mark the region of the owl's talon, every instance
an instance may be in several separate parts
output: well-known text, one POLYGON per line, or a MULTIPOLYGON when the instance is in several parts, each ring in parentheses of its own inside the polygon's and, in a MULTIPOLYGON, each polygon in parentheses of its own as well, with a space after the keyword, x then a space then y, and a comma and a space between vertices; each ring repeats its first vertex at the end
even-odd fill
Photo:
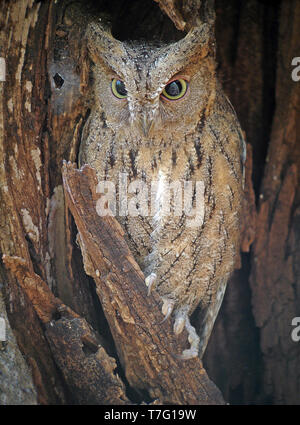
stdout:
POLYGON ((146 277, 145 282, 146 286, 148 287, 148 291, 147 295, 149 296, 151 292, 152 286, 156 283, 157 277, 158 276, 154 273, 152 273, 146 277))
POLYGON ((191 348, 183 351, 181 355, 177 355, 176 357, 180 360, 187 360, 192 359, 198 357, 198 348, 191 348))
POLYGON ((176 318, 173 329, 175 334, 175 335, 179 335, 183 330, 185 326, 185 317, 181 316, 180 316, 176 318))
POLYGON ((175 302, 174 300, 166 299, 163 302, 162 308, 162 312, 165 317, 164 318, 161 323, 163 323, 169 318, 172 313, 174 306, 175 302))
POLYGON ((181 319, 184 320, 185 326, 188 333, 188 340, 191 345, 189 349, 184 350, 182 354, 176 357, 182 360, 186 360, 194 358, 198 356, 199 354, 199 347, 200 339, 196 332, 195 328, 190 323, 188 315, 184 316, 180 316, 177 318, 178 322, 180 318, 181 319))

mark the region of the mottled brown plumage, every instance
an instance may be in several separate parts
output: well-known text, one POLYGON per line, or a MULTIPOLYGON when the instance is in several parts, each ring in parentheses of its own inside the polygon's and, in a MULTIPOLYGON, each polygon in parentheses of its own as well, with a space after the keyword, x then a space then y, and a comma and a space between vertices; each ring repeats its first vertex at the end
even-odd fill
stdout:
POLYGON ((154 180, 158 182, 151 206, 155 205, 154 214, 134 216, 116 216, 124 228, 129 246, 147 277, 146 284, 161 295, 163 313, 174 320, 174 331, 179 334, 186 326, 191 346, 181 356, 186 359, 203 354, 224 294, 228 278, 233 269, 236 255, 239 248, 240 215, 243 179, 244 142, 236 115, 216 78, 214 38, 210 27, 206 23, 191 30, 183 39, 171 44, 158 46, 137 42, 121 42, 113 38, 103 23, 89 23, 87 34, 89 53, 94 63, 93 76, 94 101, 90 116, 83 131, 80 155, 80 164, 88 163, 96 169, 100 181, 112 181, 119 190, 120 173, 127 173, 129 183, 137 179, 145 183, 144 194, 154 180), (204 217, 196 226, 189 226, 190 218, 186 214, 174 215, 175 201, 180 199, 179 192, 172 202, 170 215, 163 214, 162 202, 166 193, 167 184, 176 181, 204 182, 204 217), (170 80, 181 78, 188 82, 188 90, 181 99, 169 101, 162 96, 162 92, 170 80), (124 82, 128 95, 120 100, 112 94, 111 83, 114 78, 124 82), (188 318, 199 304, 203 319, 197 335, 188 318))

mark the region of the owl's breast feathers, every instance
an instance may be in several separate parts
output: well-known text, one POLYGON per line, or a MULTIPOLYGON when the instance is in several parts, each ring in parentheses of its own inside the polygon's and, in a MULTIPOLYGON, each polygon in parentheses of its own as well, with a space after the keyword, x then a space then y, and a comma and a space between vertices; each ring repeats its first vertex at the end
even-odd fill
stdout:
POLYGON ((115 184, 117 205, 119 201, 120 172, 127 177, 127 204, 135 196, 132 202, 138 204, 143 191, 142 200, 147 199, 146 214, 125 215, 116 217, 124 227, 129 245, 146 275, 154 271, 157 275, 157 289, 162 296, 170 293, 181 304, 189 304, 193 310, 200 300, 203 305, 209 304, 216 295, 220 284, 232 270, 239 241, 239 217, 242 193, 242 179, 240 139, 240 129, 237 119, 221 94, 210 117, 201 117, 194 132, 179 138, 175 135, 161 139, 139 141, 125 140, 112 132, 108 127, 95 124, 95 118, 91 124, 81 158, 96 168, 99 180, 111 181, 115 184), (164 202, 170 200, 166 209, 164 202), (97 129, 97 137, 95 133, 95 125, 97 129))

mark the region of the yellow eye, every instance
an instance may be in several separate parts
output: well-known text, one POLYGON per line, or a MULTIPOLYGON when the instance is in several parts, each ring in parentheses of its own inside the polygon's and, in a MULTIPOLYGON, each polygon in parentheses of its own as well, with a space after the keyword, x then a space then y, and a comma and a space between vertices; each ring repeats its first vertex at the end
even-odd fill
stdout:
POLYGON ((183 97, 187 91, 188 85, 187 81, 183 79, 180 79, 172 81, 169 84, 168 83, 162 93, 163 97, 164 97, 169 100, 177 100, 183 97))
POLYGON ((111 88, 114 95, 116 97, 120 99, 126 98, 127 96, 127 90, 126 90, 124 82, 115 78, 114 78, 111 83, 111 88))

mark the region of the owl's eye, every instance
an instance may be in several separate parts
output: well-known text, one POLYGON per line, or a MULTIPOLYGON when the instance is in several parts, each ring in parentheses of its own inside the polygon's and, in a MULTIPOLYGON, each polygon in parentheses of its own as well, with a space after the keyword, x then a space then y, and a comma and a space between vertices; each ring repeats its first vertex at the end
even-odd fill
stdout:
POLYGON ((187 81, 183 79, 179 79, 173 81, 166 85, 166 86, 162 93, 163 97, 167 98, 169 100, 177 100, 183 97, 187 91, 188 85, 187 81))
POLYGON ((127 96, 127 90, 126 90, 124 82, 115 78, 114 78, 111 83, 112 93, 113 91, 114 96, 115 96, 120 99, 126 98, 127 96))

